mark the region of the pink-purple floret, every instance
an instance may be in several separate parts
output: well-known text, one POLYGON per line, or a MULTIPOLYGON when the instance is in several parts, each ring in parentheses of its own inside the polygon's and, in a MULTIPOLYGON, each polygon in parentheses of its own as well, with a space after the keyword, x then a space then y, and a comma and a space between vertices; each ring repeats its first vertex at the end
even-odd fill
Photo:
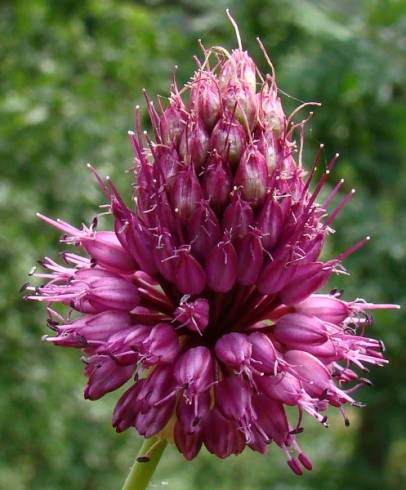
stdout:
POLYGON ((230 54, 220 47, 206 50, 191 81, 179 91, 174 81, 167 109, 158 109, 146 95, 153 136, 142 132, 138 107, 135 132, 128 133, 135 156, 135 192, 133 206, 127 207, 109 178, 105 183, 96 175, 110 205, 115 231, 95 231, 95 225, 78 229, 62 221, 40 217, 64 233, 62 242, 82 248, 88 256, 65 252, 63 266, 46 257, 42 262, 46 272, 35 274, 48 282, 34 289, 29 299, 48 302, 49 324, 56 334, 45 339, 53 344, 81 349, 88 381, 84 395, 92 401, 127 384, 114 410, 113 425, 119 433, 133 426, 144 437, 158 436, 172 439, 188 461, 197 455, 202 445, 221 459, 242 452, 246 446, 264 454, 272 440, 284 450, 290 468, 297 474, 313 467, 295 440, 302 429, 303 411, 327 427, 326 409, 330 405, 340 408, 347 423, 343 405, 361 406, 351 394, 366 382, 367 364, 384 366, 382 342, 363 336, 371 323, 367 310, 394 306, 342 300, 338 291, 317 295, 333 273, 346 273, 341 261, 364 244, 364 239, 336 258, 326 261, 319 257, 334 220, 353 193, 349 193, 332 211, 327 210, 341 187, 342 180, 334 187, 323 204, 315 202, 336 162, 335 156, 317 184, 313 183, 318 158, 308 175, 302 165, 303 128, 308 117, 297 123, 284 115, 273 72, 263 78, 247 53, 238 48, 230 54), (297 421, 289 422, 285 406, 297 407, 297 421), (64 316, 54 310, 53 303, 64 303, 70 311, 64 316))

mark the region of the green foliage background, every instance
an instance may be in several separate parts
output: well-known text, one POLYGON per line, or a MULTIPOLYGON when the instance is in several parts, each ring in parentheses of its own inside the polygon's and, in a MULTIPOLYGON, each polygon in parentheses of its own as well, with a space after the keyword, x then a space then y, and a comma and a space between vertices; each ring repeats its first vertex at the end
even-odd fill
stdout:
MULTIPOLYGON (((93 217, 103 197, 83 164, 90 160, 103 175, 110 174, 122 191, 129 193, 129 176, 124 173, 132 164, 126 131, 132 127, 133 107, 142 101, 141 88, 167 95, 173 64, 179 64, 179 79, 184 82, 194 69, 192 55, 198 52, 197 39, 202 37, 206 45, 221 44, 230 49, 235 46, 234 34, 223 12, 228 5, 238 20, 245 45, 265 71, 265 64, 254 39, 259 35, 271 53, 282 89, 302 100, 320 100, 323 105, 307 129, 307 164, 321 141, 326 144, 327 154, 342 153, 335 177, 346 179, 345 190, 357 187, 357 196, 337 223, 337 234, 329 240, 330 255, 369 233, 374 237, 370 244, 346 262, 353 276, 331 284, 345 287, 347 298, 361 296, 377 302, 405 303, 406 255, 406 123, 405 98, 406 4, 401 0, 320 1, 270 0, 124 1, 104 0, 3 0, 0 4, 0 406, 0 489, 74 489, 99 490, 119 488, 140 443, 133 431, 117 436, 109 424, 116 393, 94 404, 81 399, 83 381, 78 353, 51 347, 40 342, 40 336, 46 332, 43 307, 22 302, 17 290, 40 255, 56 256, 58 234, 37 221, 35 210, 79 224, 93 217)), ((309 420, 301 441, 316 465, 313 472, 300 479, 290 473, 279 450, 272 446, 266 458, 249 452, 222 462, 204 452, 194 461, 186 464, 173 447, 167 453, 150 488, 242 490, 389 489, 406 488, 406 399, 405 312, 377 314, 373 334, 384 339, 391 362, 385 370, 374 370, 375 389, 366 389, 358 395, 369 407, 361 411, 350 411, 353 427, 345 429, 340 418, 332 413, 331 429, 325 431, 309 420)), ((284 104, 291 108, 296 101, 286 96, 284 104)))

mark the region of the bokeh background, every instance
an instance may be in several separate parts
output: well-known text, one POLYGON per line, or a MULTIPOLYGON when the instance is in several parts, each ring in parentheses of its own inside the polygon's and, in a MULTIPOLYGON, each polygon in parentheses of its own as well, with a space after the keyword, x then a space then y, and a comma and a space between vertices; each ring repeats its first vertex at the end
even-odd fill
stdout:
MULTIPOLYGON (((142 88, 167 96, 173 64, 179 64, 178 79, 182 83, 194 72, 193 54, 198 54, 197 38, 202 38, 206 46, 220 44, 232 49, 236 43, 232 28, 224 16, 225 7, 230 7, 240 26, 244 44, 265 71, 265 64, 254 38, 260 36, 270 52, 277 72, 285 106, 292 109, 301 100, 317 100, 324 103, 307 129, 306 157, 310 166, 316 147, 324 141, 329 156, 340 150, 341 159, 333 177, 346 179, 345 192, 355 186, 358 194, 337 223, 337 233, 330 239, 327 254, 333 254, 369 233, 374 238, 368 245, 345 262, 353 276, 340 281, 332 279, 330 286, 345 287, 345 298, 364 297, 376 302, 406 303, 406 109, 405 104, 406 4, 401 0, 318 1, 272 0, 147 0, 139 2, 104 0, 3 0, 0 4, 0 448, 0 490, 118 489, 140 444, 135 432, 117 435, 109 424, 116 393, 94 403, 82 400, 82 369, 78 353, 45 345, 39 339, 46 332, 44 311, 41 305, 23 303, 18 291, 32 265, 43 255, 58 255, 57 234, 34 217, 35 210, 76 223, 90 220, 104 199, 84 163, 91 161, 103 176, 108 174, 128 196, 132 158, 126 131, 133 126, 133 107, 142 101, 142 88)), ((337 415, 331 414, 331 427, 326 431, 308 419, 301 443, 314 462, 315 470, 300 479, 289 472, 281 452, 273 446, 265 458, 250 451, 222 462, 203 451, 195 461, 187 464, 173 447, 168 450, 150 488, 239 490, 406 489, 406 349, 405 310, 377 314, 371 335, 383 338, 391 363, 385 370, 373 369, 374 389, 366 388, 357 397, 369 405, 365 410, 350 410, 352 425, 348 430, 337 415)))

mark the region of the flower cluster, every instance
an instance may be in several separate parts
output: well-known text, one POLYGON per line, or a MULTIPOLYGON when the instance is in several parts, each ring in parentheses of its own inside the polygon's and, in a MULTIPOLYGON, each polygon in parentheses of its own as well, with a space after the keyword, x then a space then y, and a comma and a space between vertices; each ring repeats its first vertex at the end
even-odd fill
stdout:
POLYGON ((146 96, 153 137, 142 131, 137 107, 136 129, 128 134, 135 156, 135 183, 134 206, 127 206, 110 180, 103 181, 95 174, 108 200, 115 231, 98 231, 96 221, 89 227, 76 228, 63 221, 40 217, 64 233, 61 242, 81 248, 86 255, 63 252, 63 266, 46 257, 42 262, 46 272, 35 274, 47 281, 40 287, 28 286, 30 299, 48 303, 49 325, 56 335, 44 338, 52 344, 81 349, 88 382, 83 395, 92 401, 128 383, 114 410, 113 425, 119 433, 133 426, 142 436, 172 439, 187 460, 196 457, 202 445, 221 459, 242 452, 246 446, 263 454, 272 440, 283 449, 291 469, 297 474, 312 466, 295 439, 302 430, 302 414, 307 411, 320 425, 327 426, 326 408, 330 405, 339 408, 348 424, 343 405, 360 405, 351 394, 368 380, 356 372, 367 372, 366 364, 384 366, 382 342, 363 336, 371 321, 366 311, 392 305, 374 305, 361 300, 345 302, 338 291, 316 295, 333 273, 345 273, 342 261, 366 242, 366 238, 332 260, 322 261, 319 256, 335 219, 352 195, 351 191, 333 210, 328 211, 343 182, 336 184, 322 205, 316 201, 335 163, 334 157, 317 183, 313 184, 318 158, 308 174, 302 166, 303 128, 307 118, 294 124, 298 109, 288 117, 283 111, 273 70, 264 77, 242 47, 229 53, 219 46, 206 50, 194 76, 180 91, 173 82, 168 107, 154 103, 146 96), (285 407, 297 407, 298 420, 289 422, 285 407), (70 312, 64 317, 53 308, 54 303, 66 304, 70 312))

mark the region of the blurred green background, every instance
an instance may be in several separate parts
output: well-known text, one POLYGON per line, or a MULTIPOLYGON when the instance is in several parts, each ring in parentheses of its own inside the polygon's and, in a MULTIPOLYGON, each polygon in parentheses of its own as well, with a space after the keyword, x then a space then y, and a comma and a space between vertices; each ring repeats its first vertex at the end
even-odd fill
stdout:
MULTIPOLYGON (((354 186, 359 193, 337 223, 337 234, 330 239, 328 254, 333 254, 369 233, 374 237, 368 246, 345 262, 353 276, 330 284, 344 286, 347 298, 364 297, 372 301, 406 303, 406 114, 405 105, 406 3, 401 0, 340 1, 250 0, 145 1, 81 0, 1 1, 0 6, 0 398, 0 490, 119 489, 140 442, 132 431, 117 436, 109 424, 116 393, 94 403, 82 400, 82 369, 78 353, 41 344, 40 336, 46 332, 44 309, 39 305, 23 303, 17 291, 34 262, 43 255, 57 256, 57 233, 35 219, 35 210, 79 224, 92 218, 103 198, 84 164, 90 160, 103 175, 110 174, 124 193, 130 194, 129 177, 125 173, 133 161, 126 134, 133 125, 133 107, 142 101, 141 88, 167 96, 173 64, 179 64, 179 80, 184 82, 194 69, 193 54, 198 54, 197 38, 203 38, 205 45, 221 44, 228 48, 235 47, 235 36, 223 12, 229 6, 239 23, 245 45, 265 71, 265 64, 254 38, 260 36, 272 55, 281 89, 302 100, 320 100, 323 104, 307 129, 307 165, 320 142, 326 143, 327 155, 342 153, 334 178, 346 178, 346 192, 354 186)), ((383 338, 391 363, 385 370, 373 369, 375 388, 362 390, 357 397, 369 404, 367 409, 350 411, 352 426, 347 430, 338 416, 331 414, 331 427, 326 431, 308 419, 301 443, 314 462, 315 470, 300 479, 290 472, 280 451, 274 446, 265 458, 248 450, 243 455, 220 461, 203 451, 195 461, 187 464, 173 447, 168 450, 151 487, 183 490, 216 489, 223 490, 406 489, 406 394, 405 311, 378 314, 371 335, 383 338)), ((284 105, 291 109, 297 101, 284 95, 284 105)))

